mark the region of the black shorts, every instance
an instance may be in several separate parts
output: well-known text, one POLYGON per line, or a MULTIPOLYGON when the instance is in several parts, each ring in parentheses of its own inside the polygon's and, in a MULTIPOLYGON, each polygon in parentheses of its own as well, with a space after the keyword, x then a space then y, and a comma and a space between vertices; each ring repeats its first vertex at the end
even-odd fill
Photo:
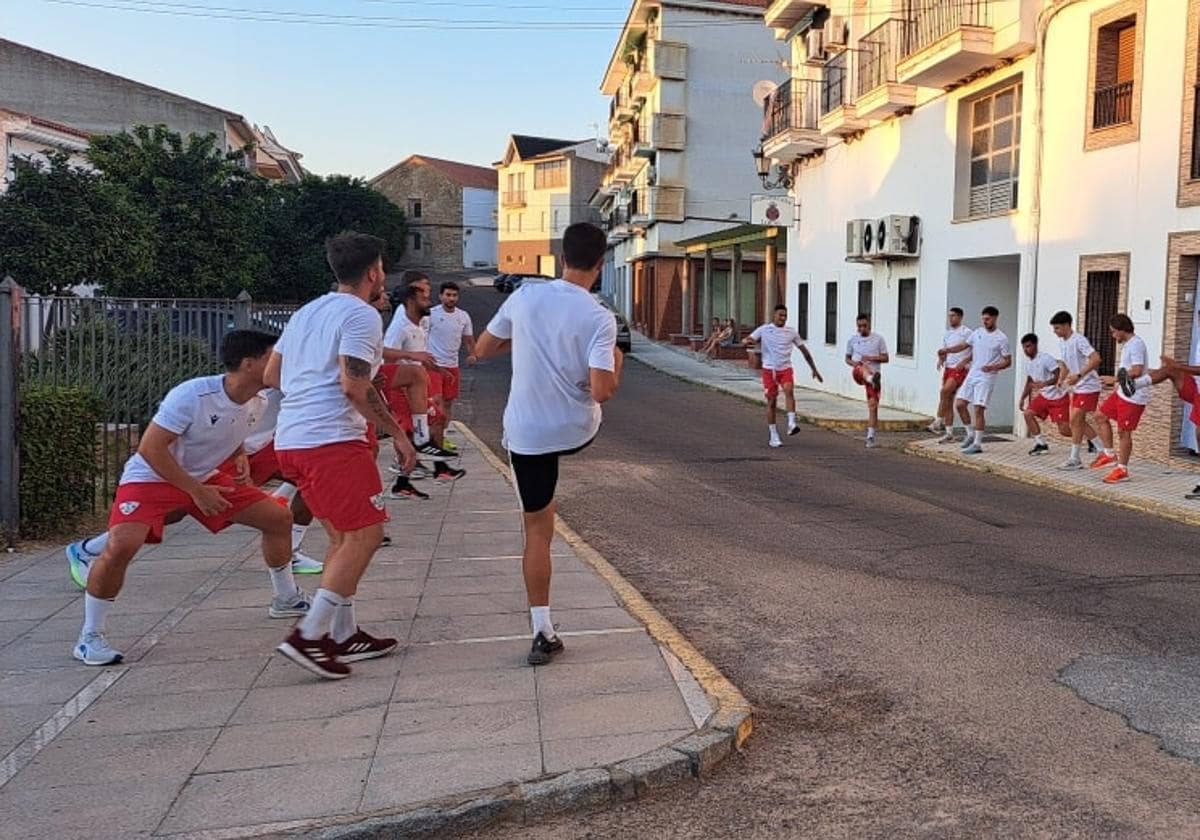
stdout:
POLYGON ((592 444, 594 438, 581 446, 570 450, 534 455, 525 455, 510 451, 509 455, 515 483, 524 513, 536 513, 548 507, 554 498, 558 478, 560 458, 579 453, 592 444))

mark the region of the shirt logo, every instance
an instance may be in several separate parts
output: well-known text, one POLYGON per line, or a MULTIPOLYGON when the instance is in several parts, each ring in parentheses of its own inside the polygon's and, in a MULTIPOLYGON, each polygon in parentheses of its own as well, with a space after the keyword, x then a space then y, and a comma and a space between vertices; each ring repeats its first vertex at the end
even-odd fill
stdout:
POLYGON ((129 516, 133 513, 140 507, 140 503, 135 501, 127 501, 119 504, 118 508, 121 514, 125 516, 129 516))
POLYGON ((371 504, 378 510, 383 510, 385 506, 384 498, 382 493, 370 497, 371 504))
POLYGON ((215 414, 211 414, 209 420, 210 418, 210 425, 214 425, 219 421, 219 416, 215 414))

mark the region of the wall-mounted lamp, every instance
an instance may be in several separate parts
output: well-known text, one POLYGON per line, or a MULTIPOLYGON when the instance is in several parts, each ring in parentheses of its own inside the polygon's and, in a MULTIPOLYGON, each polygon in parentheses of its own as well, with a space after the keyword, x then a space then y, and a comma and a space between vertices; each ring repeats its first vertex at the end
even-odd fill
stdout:
POLYGON ((770 180, 771 160, 765 155, 761 143, 752 153, 755 162, 756 170, 764 189, 770 190, 782 188, 789 189, 794 185, 794 180, 791 176, 789 167, 782 165, 776 166, 776 177, 774 181, 770 180))

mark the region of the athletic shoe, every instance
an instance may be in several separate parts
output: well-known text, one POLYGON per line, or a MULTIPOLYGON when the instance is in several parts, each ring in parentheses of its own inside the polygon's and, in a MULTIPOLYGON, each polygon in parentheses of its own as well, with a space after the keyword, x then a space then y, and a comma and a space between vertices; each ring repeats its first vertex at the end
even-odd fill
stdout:
POLYGON ((962 450, 962 454, 967 455, 981 454, 983 450, 982 446, 977 443, 973 443, 969 446, 962 450))
POLYGON ((1049 446, 1044 443, 1036 443, 1034 447, 1027 453, 1031 456, 1038 456, 1048 454, 1050 450, 1049 446))
POLYGON ((1200 485, 1198 485, 1189 493, 1184 494, 1184 498, 1190 500, 1200 500, 1200 485))
POLYGON ((945 431, 945 426, 943 422, 940 418, 936 418, 925 428, 932 433, 939 433, 945 431))
POLYGON ((878 446, 876 439, 873 437, 868 437, 866 440, 865 445, 867 449, 872 449, 878 446))
POLYGON ((1115 454, 1112 454, 1103 452, 1095 459, 1094 459, 1090 466, 1091 469, 1099 469, 1116 463, 1117 461, 1115 454))
POLYGON ((276 649, 280 654, 319 677, 332 680, 343 679, 349 676, 351 672, 349 667, 337 659, 338 646, 327 635, 318 640, 303 639, 297 627, 276 649))
POLYGON ((404 470, 398 459, 393 459, 393 461, 389 464, 388 471, 394 474, 403 474, 404 470))
POLYGON ((308 595, 302 590, 298 588, 293 595, 282 597, 273 597, 268 610, 269 617, 278 619, 302 617, 306 615, 311 605, 311 601, 308 595))
POLYGON ((793 436, 799 434, 800 428, 798 422, 793 424, 789 424, 788 429, 788 435, 793 436))
POLYGON ((323 572, 324 565, 322 561, 317 560, 301 552, 297 551, 292 554, 292 570, 294 574, 319 574, 323 572))
POLYGON ((410 481, 423 480, 429 477, 432 473, 431 469, 423 463, 418 461, 407 477, 408 477, 410 481))
POLYGON ((1083 469, 1083 465, 1080 459, 1076 458, 1069 458, 1067 461, 1060 465, 1056 468, 1063 471, 1070 471, 1081 470, 1083 469))
POLYGON ((442 463, 438 463, 435 468, 434 476, 435 480, 442 482, 451 483, 466 475, 466 469, 457 469, 451 468, 442 463))
POLYGON ((83 541, 68 544, 65 549, 65 554, 68 561, 69 573, 74 583, 81 589, 86 588, 88 574, 90 569, 90 564, 98 557, 86 551, 83 545, 83 541))
POLYGON ((418 454, 427 457, 436 462, 442 462, 458 458, 458 454, 453 452, 448 451, 434 444, 430 441, 420 446, 415 447, 418 454))
POLYGON ((392 545, 392 539, 390 535, 385 534, 382 538, 380 544, 381 547, 388 547, 392 545))
POLYGON ((360 627, 356 627, 356 632, 344 642, 334 644, 338 661, 345 663, 365 660, 383 657, 393 652, 398 647, 399 641, 393 638, 380 638, 374 637, 364 631, 360 627))
POLYGON ((539 632, 533 639, 530 653, 527 658, 527 663, 534 666, 548 664, 552 657, 565 649, 561 640, 557 635, 548 640, 543 633, 539 632))
POLYGON ((1137 387, 1133 379, 1125 368, 1119 368, 1116 376, 1117 382, 1123 394, 1128 398, 1132 398, 1135 394, 1137 387))
POLYGON ((389 493, 389 497, 393 499, 408 500, 429 500, 429 495, 415 488, 408 480, 402 476, 397 478, 389 493))
POLYGON ((1124 482, 1130 480, 1129 473, 1125 467, 1119 465, 1103 478, 1103 482, 1107 484, 1114 484, 1124 482))
POLYGON ((778 448, 782 446, 781 440, 777 437, 771 437, 768 444, 772 448, 778 448))
POLYGON ((457 445, 444 436, 442 443, 442 448, 447 451, 455 454, 459 451, 457 445))
POLYGON ((960 443, 960 448, 964 450, 968 448, 972 445, 973 441, 973 434, 969 431, 968 431, 964 440, 960 443))
POLYGON ((1087 454, 1093 454, 1097 452, 1097 449, 1093 443, 1089 440, 1087 443, 1087 454))
POLYGON ((943 445, 957 442, 957 438, 951 429, 947 429, 943 435, 936 440, 937 443, 943 445))
POLYGON ((90 666, 102 666, 120 663, 123 659, 123 653, 111 647, 102 633, 91 632, 82 635, 73 651, 73 657, 90 666))

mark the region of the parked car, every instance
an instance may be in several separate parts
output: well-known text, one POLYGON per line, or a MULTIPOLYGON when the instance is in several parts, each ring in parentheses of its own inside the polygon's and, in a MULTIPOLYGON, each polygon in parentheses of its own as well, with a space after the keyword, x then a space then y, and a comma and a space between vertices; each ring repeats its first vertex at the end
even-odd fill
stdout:
POLYGON ((527 281, 543 282, 553 280, 554 278, 542 275, 530 274, 500 274, 494 280, 493 285, 497 292, 506 294, 514 291, 527 281))
POLYGON ((598 293, 593 292, 593 296, 598 302, 612 313, 617 324, 617 346, 624 353, 631 353, 632 346, 631 329, 626 319, 607 298, 598 293))

